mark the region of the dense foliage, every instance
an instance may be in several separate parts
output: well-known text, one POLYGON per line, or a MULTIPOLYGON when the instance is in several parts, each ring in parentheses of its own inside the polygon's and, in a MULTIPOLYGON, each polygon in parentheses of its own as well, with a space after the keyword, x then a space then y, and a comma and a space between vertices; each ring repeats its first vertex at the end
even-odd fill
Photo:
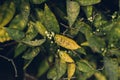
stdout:
POLYGON ((1 0, 0 3, 0 60, 0 71, 3 71, 2 73, 0 72, 0 79, 3 80, 9 80, 7 79, 14 80, 119 80, 120 78, 120 21, 120 0, 1 0))

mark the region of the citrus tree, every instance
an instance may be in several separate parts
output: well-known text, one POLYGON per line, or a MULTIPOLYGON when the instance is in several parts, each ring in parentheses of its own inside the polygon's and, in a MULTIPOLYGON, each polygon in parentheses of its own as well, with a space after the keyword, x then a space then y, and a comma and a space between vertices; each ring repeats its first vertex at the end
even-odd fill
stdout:
POLYGON ((107 0, 106 1, 100 0, 2 0, 0 3, 0 55, 1 61, 7 61, 11 63, 6 66, 12 66, 12 72, 11 70, 13 80, 15 79, 26 80, 65 80, 119 80, 120 78, 120 39, 120 18, 119 11, 120 5, 117 3, 120 3, 118 0, 111 1, 107 0))

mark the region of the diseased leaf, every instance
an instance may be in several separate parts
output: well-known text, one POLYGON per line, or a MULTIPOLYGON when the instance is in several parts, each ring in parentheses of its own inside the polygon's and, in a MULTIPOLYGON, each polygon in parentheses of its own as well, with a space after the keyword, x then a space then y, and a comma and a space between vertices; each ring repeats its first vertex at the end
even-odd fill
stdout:
POLYGON ((71 79, 75 72, 76 67, 75 63, 70 63, 66 66, 68 67, 67 71, 68 79, 69 80, 71 79))
POLYGON ((52 11, 51 11, 47 5, 45 5, 44 18, 45 18, 44 21, 45 19, 44 24, 45 25, 48 31, 52 31, 56 33, 59 33, 60 31, 59 25, 57 20, 55 16, 52 11))
POLYGON ((81 6, 84 6, 93 5, 101 2, 101 0, 75 0, 79 2, 81 6))
POLYGON ((35 25, 30 21, 28 24, 28 28, 25 34, 25 38, 24 36, 23 40, 28 40, 29 41, 33 39, 37 36, 38 33, 36 29, 35 30, 35 25))
POLYGON ((9 35, 12 39, 17 41, 20 40, 25 37, 25 33, 19 30, 6 27, 6 31, 7 31, 9 35))
POLYGON ((70 28, 72 26, 76 19, 80 11, 80 7, 79 3, 75 1, 67 0, 67 16, 70 28))
POLYGON ((60 32, 60 30, 58 22, 55 16, 52 11, 51 11, 47 5, 48 4, 45 4, 45 8, 44 11, 39 9, 36 9, 36 13, 38 18, 43 25, 45 26, 48 31, 58 33, 60 32))
POLYGON ((83 9, 85 13, 87 18, 88 18, 89 21, 92 21, 93 10, 93 6, 91 5, 89 6, 83 6, 82 9, 83 9))
POLYGON ((66 53, 68 52, 63 51, 59 51, 59 56, 61 59, 62 60, 66 62, 73 63, 75 61, 69 56, 70 55, 66 53))
MULTIPOLYGON (((25 34, 25 37, 21 40, 30 41, 38 34, 38 33, 31 22, 29 22, 28 28, 25 34)), ((23 53, 27 48, 28 46, 26 44, 20 43, 16 46, 15 51, 14 57, 16 57, 23 53)))
POLYGON ((35 48, 30 48, 24 53, 22 57, 25 61, 23 69, 25 70, 30 64, 33 60, 38 54, 40 51, 40 47, 33 47, 35 48))
POLYGON ((74 50, 79 49, 77 48, 81 48, 75 41, 70 38, 67 37, 62 35, 56 34, 54 38, 56 43, 61 46, 67 49, 74 50))
POLYGON ((47 30, 43 24, 39 21, 36 21, 35 26, 35 27, 39 34, 40 34, 45 37, 46 37, 46 34, 47 30))
POLYGON ((33 59, 33 58, 37 56, 40 51, 40 47, 33 47, 35 48, 30 48, 26 51, 22 57, 23 58, 27 60, 33 59))
POLYGON ((0 43, 1 43, 11 40, 11 38, 8 34, 4 27, 1 27, 0 30, 0 43))
POLYGON ((40 40, 30 41, 22 41, 23 43, 28 45, 31 46, 39 46, 43 44, 46 40, 47 39, 38 39, 40 40))

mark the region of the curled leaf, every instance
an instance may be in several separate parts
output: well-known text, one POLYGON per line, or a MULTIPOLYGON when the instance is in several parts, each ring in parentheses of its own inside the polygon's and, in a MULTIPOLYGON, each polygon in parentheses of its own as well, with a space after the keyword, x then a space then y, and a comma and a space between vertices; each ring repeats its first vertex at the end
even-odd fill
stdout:
POLYGON ((38 46, 42 45, 45 41, 47 39, 39 39, 41 40, 29 41, 21 41, 24 43, 30 46, 38 46))

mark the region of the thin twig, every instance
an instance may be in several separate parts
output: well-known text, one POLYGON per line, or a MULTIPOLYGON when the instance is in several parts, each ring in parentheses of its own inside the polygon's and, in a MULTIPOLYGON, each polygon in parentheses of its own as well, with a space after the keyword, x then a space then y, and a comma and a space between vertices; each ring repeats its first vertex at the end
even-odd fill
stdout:
POLYGON ((36 78, 32 76, 27 73, 25 73, 25 79, 23 80, 26 80, 26 78, 30 78, 32 80, 38 80, 36 78))
POLYGON ((8 61, 10 61, 13 66, 13 67, 15 71, 15 77, 19 77, 18 76, 17 72, 18 74, 16 66, 13 60, 1 55, 0 56, 0 57, 8 61))
POLYGON ((62 23, 59 24, 66 28, 68 28, 70 27, 62 23))
POLYGON ((81 59, 80 55, 76 52, 72 50, 70 50, 80 58, 78 59, 81 59))
POLYGON ((101 71, 104 69, 104 65, 102 68, 96 70, 101 71))
POLYGON ((5 44, 2 46, 5 47, 17 44, 17 42, 13 42, 5 44))
POLYGON ((10 60, 14 68, 15 72, 15 77, 18 77, 16 66, 13 60, 11 58, 10 60))

